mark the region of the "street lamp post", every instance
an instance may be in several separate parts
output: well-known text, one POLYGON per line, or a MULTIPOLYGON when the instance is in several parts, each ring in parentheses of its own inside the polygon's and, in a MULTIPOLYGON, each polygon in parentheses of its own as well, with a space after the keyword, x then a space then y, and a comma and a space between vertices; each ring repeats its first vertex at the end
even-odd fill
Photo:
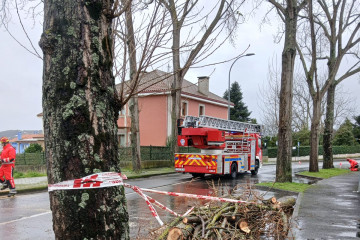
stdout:
POLYGON ((234 61, 231 66, 229 70, 228 81, 228 120, 230 120, 230 76, 231 70, 233 66, 237 60, 243 57, 255 55, 254 53, 248 53, 248 54, 240 56, 234 60, 234 61))

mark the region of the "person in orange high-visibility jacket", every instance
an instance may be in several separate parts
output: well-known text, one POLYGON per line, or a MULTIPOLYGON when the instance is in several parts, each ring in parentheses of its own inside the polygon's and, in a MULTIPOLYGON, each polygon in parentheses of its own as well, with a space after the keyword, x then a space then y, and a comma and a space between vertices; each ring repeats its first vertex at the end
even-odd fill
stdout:
POLYGON ((13 173, 15 166, 16 150, 11 145, 8 138, 4 137, 3 136, 0 140, 0 141, 3 147, 3 149, 1 153, 0 158, 2 164, 0 168, 0 182, 2 185, 1 190, 5 190, 8 186, 10 189, 9 195, 13 195, 16 194, 15 183, 13 177, 13 173))
POLYGON ((349 159, 349 157, 347 160, 350 164, 350 170, 353 171, 358 171, 359 167, 358 166, 358 162, 353 159, 349 159))

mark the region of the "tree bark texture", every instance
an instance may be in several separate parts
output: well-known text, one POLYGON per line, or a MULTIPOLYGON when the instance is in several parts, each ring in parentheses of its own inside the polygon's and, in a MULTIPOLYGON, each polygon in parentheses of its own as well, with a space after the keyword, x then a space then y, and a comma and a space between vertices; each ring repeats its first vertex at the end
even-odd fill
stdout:
MULTIPOLYGON (((173 19, 173 44, 172 48, 173 56, 173 62, 174 80, 172 86, 171 94, 172 100, 172 112, 171 117, 172 115, 171 137, 170 142, 171 140, 171 147, 174 153, 179 151, 179 147, 177 144, 177 135, 178 137, 177 128, 177 120, 180 119, 181 113, 181 89, 184 77, 180 62, 180 26, 178 26, 179 23, 173 19)), ((172 15, 172 19, 176 17, 172 15)))
POLYGON ((284 12, 285 18, 285 37, 284 48, 282 54, 282 63, 281 86, 280 92, 279 113, 278 147, 277 155, 276 178, 276 182, 292 182, 292 170, 291 166, 292 152, 292 133, 291 124, 293 91, 293 80, 294 66, 296 54, 296 38, 297 16, 297 10, 296 1, 287 1, 287 7, 284 12))
POLYGON ((320 129, 321 109, 321 101, 322 97, 318 93, 313 99, 313 115, 311 123, 310 142, 310 150, 309 171, 312 172, 319 172, 318 163, 319 140, 320 129))
MULTIPOLYGON (((129 102, 129 110, 131 114, 131 143, 132 159, 133 171, 137 172, 141 171, 141 160, 140 143, 139 120, 138 93, 132 96, 129 102)), ((130 5, 125 12, 126 25, 127 33, 127 41, 129 57, 130 69, 130 78, 132 82, 131 85, 136 93, 138 88, 137 86, 138 80, 137 82, 136 75, 137 71, 136 52, 135 39, 133 26, 132 15, 132 8, 130 3, 130 5)), ((121 2, 125 5, 127 1, 123 0, 121 2)))
POLYGON ((332 146, 333 134, 334 116, 334 112, 335 92, 336 86, 333 82, 330 86, 327 93, 327 101, 326 112, 324 132, 323 141, 323 152, 324 150, 323 158, 324 156, 323 163, 323 169, 327 169, 334 168, 333 161, 333 155, 332 146))
MULTIPOLYGON (((44 27, 40 42, 44 55, 43 80, 43 105, 45 144, 45 151, 48 168, 48 180, 50 184, 83 177, 98 172, 120 172, 118 152, 117 127, 116 121, 121 107, 118 101, 112 69, 113 65, 111 30, 112 17, 111 16, 112 0, 44 0, 44 27)), ((105 188, 82 190, 54 191, 49 194, 53 221, 53 227, 56 239, 129 239, 128 218, 124 188, 120 186, 105 188)))

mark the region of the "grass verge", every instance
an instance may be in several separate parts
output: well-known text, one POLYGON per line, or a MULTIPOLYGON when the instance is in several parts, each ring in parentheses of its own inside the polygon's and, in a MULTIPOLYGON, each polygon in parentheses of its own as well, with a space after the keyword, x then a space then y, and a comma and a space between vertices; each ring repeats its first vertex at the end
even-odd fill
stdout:
POLYGON ((298 175, 302 175, 312 177, 320 178, 325 179, 336 176, 348 173, 351 171, 348 169, 332 168, 330 169, 320 169, 319 172, 312 172, 306 171, 298 173, 298 175))
POLYGON ((277 189, 294 192, 303 192, 310 187, 311 187, 311 185, 303 183, 294 183, 296 182, 288 183, 290 182, 284 183, 275 183, 275 184, 272 182, 264 182, 256 184, 256 186, 262 186, 270 188, 277 189))
MULTIPOLYGON (((288 191, 297 192, 303 192, 310 187, 311 187, 311 185, 304 183, 294 183, 296 182, 288 183, 280 183, 266 182, 262 182, 264 183, 255 184, 258 186, 262 186, 275 189, 279 189, 288 191)), ((351 171, 347 169, 333 168, 331 169, 320 169, 319 172, 312 172, 306 171, 298 173, 297 175, 302 175, 321 179, 325 179, 348 173, 351 171)))
POLYGON ((38 172, 20 172, 14 171, 14 175, 13 176, 15 179, 20 178, 24 178, 37 177, 48 176, 44 173, 38 172))
POLYGON ((172 167, 166 167, 162 168, 158 168, 144 169, 140 172, 138 173, 133 171, 129 169, 122 169, 122 173, 123 173, 130 179, 145 177, 150 176, 160 175, 170 173, 175 173, 174 168, 172 167))

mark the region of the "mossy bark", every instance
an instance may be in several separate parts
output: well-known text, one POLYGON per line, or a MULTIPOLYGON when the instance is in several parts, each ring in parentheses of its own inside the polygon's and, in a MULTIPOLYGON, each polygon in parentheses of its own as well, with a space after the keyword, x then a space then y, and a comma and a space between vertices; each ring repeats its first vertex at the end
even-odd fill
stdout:
POLYGON ((336 86, 335 84, 331 84, 328 90, 327 95, 327 101, 326 112, 325 123, 323 141, 323 152, 324 150, 323 159, 323 169, 327 169, 334 168, 333 159, 333 153, 332 146, 333 134, 334 116, 334 112, 335 92, 336 86))
MULTIPOLYGON (((40 42, 44 55, 43 80, 43 105, 45 144, 45 149, 48 171, 48 180, 50 184, 83 177, 98 172, 120 172, 118 157, 117 126, 116 122, 121 106, 118 101, 112 69, 113 65, 111 30, 112 19, 111 14, 112 0, 44 0, 44 27, 40 42)), ((124 187, 117 187, 83 190, 55 191, 50 193, 50 204, 53 220, 53 227, 56 239, 129 239, 128 217, 124 192, 124 187)))
POLYGON ((311 125, 310 140, 310 146, 311 146, 310 150, 309 171, 312 172, 317 172, 319 171, 318 164, 319 141, 320 128, 321 112, 321 102, 322 96, 321 98, 320 93, 317 93, 315 97, 314 95, 313 102, 313 113, 311 125))
POLYGON ((289 0, 287 2, 287 6, 284 12, 285 22, 285 29, 284 38, 285 36, 284 48, 282 54, 282 63, 281 86, 280 94, 279 113, 278 148, 277 154, 276 177, 276 182, 292 182, 292 169, 291 165, 292 151, 292 131, 291 127, 292 117, 293 83, 294 66, 296 54, 296 32, 298 12, 296 1, 289 0))

